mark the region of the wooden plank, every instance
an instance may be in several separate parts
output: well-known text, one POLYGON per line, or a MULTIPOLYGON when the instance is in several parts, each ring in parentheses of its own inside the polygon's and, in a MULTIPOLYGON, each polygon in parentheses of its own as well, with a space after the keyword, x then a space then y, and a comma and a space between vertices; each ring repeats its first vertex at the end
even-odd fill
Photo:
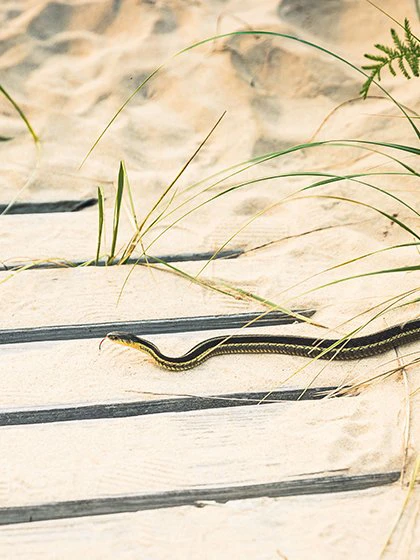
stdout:
MULTIPOLYGON (((388 537, 405 497, 406 490, 396 484, 355 492, 293 497, 252 499, 225 503, 201 502, 195 505, 114 515, 88 517, 0 526, 0 554, 3 559, 18 560, 73 560, 77 558, 100 560, 151 558, 170 560, 185 560, 185 558, 222 559, 242 558, 247 560, 296 559, 312 558, 316 550, 316 558, 346 560, 377 557, 388 537)), ((410 532, 411 546, 407 547, 407 558, 413 559, 419 556, 419 527, 410 532)), ((397 557, 401 550, 401 542, 399 533, 388 551, 397 557)))
MULTIPOLYGON (((165 263, 178 262, 185 262, 206 261, 210 259, 229 259, 236 258, 244 253, 244 249, 232 249, 221 251, 216 254, 212 251, 202 252, 174 253, 157 256, 139 257, 131 257, 122 264, 127 265, 167 262, 165 263)), ((12 265, 0 264, 0 271, 12 271, 22 269, 20 268, 31 266, 26 270, 48 269, 68 267, 89 266, 97 266, 102 267, 109 266, 107 259, 99 259, 98 262, 91 260, 83 260, 79 259, 70 261, 60 260, 56 260, 52 262, 39 262, 35 261, 31 263, 26 262, 14 263, 12 265)), ((121 264, 120 258, 115 258, 111 264, 116 265, 121 264)))
MULTIPOLYGON (((17 258, 24 256, 30 261, 47 260, 55 258, 67 261, 90 260, 95 257, 98 231, 98 210, 93 207, 82 213, 49 214, 47 223, 43 214, 11 215, 5 214, 0 222, 0 237, 2 241, 1 261, 11 260, 10 264, 16 264, 17 258), (31 235, 26 235, 29 230, 31 235)), ((144 248, 153 244, 147 252, 157 256, 174 253, 205 252, 213 253, 224 245, 236 230, 240 230, 243 225, 243 217, 232 214, 229 218, 229 227, 224 230, 220 230, 221 222, 220 210, 215 207, 201 210, 199 214, 193 214, 161 235, 164 229, 169 226, 176 217, 171 217, 146 234, 142 239, 144 248)), ((251 223, 246 230, 238 233, 235 237, 235 248, 244 249, 250 246, 261 245, 279 235, 279 220, 274 216, 265 218, 263 228, 256 223, 251 223)), ((133 234, 133 225, 123 214, 119 226, 119 244, 128 244, 133 234)), ((105 217, 106 239, 110 240, 112 236, 113 211, 112 204, 106 204, 105 217)), ((144 199, 145 193, 141 194, 143 208, 151 207, 155 200, 148 206, 144 199)), ((104 254, 110 250, 103 247, 104 254)), ((139 246, 137 253, 141 250, 139 246)))
POLYGON ((351 476, 337 476, 315 477, 264 484, 260 484, 214 488, 192 488, 182 491, 172 491, 161 493, 61 502, 22 507, 12 507, 0 508, 0 525, 14 524, 81 517, 142 511, 156 509, 196 505, 204 501, 213 501, 219 503, 224 503, 234 500, 254 499, 264 497, 274 498, 330 493, 358 491, 394 483, 400 478, 401 473, 397 471, 351 476))
POLYGON ((358 398, 336 399, 209 410, 112 419, 2 427, 0 437, 0 455, 2 459, 2 476, 0 490, 0 507, 32 506, 45 503, 86 500, 187 490, 194 488, 214 488, 272 483, 292 479, 343 474, 351 476, 396 470, 400 463, 401 440, 398 431, 394 429, 399 417, 400 407, 386 400, 386 405, 358 398), (349 456, 348 450, 357 445, 357 454, 349 456), (385 440, 387 448, 386 457, 381 454, 385 440))
POLYGON ((14 215, 19 214, 39 214, 52 213, 73 212, 77 212, 95 205, 97 204, 98 200, 92 197, 92 198, 77 200, 61 200, 50 202, 16 202, 11 205, 7 204, 0 204, 0 214, 14 215))
POLYGON ((0 412, 0 426, 9 426, 50 423, 113 418, 122 418, 155 414, 189 412, 199 410, 245 406, 259 404, 266 405, 286 401, 297 401, 322 399, 332 393, 334 398, 343 396, 339 387, 331 387, 314 388, 277 391, 272 391, 267 399, 267 392, 239 393, 194 397, 184 397, 160 400, 91 405, 87 406, 5 412, 0 412))
MULTIPOLYGON (((3 329, 10 328, 93 322, 128 321, 139 319, 161 319, 169 317, 184 317, 190 315, 193 308, 195 315, 212 315, 254 311, 264 308, 256 303, 251 304, 207 289, 165 271, 152 270, 146 267, 139 266, 130 271, 125 267, 116 266, 101 268, 90 267, 27 271, 11 273, 4 272, 0 274, 0 296, 2 303, 0 307, 0 323, 3 329), (131 272, 129 280, 124 287, 129 272, 131 272)), ((255 270, 251 263, 236 261, 234 270, 243 274, 244 279, 255 277, 255 270)), ((232 266, 234 261, 222 260, 212 264, 210 270, 218 269, 222 274, 233 274, 232 266)), ((184 263, 183 268, 192 274, 196 274, 203 264, 197 263, 184 263)))
MULTIPOLYGON (((274 311, 269 313, 246 313, 231 315, 222 315, 173 318, 152 320, 97 323, 74 325, 59 325, 48 327, 38 327, 15 329, 6 329, 0 330, 0 344, 10 344, 45 341, 54 341, 95 338, 105 337, 109 332, 118 330, 132 332, 141 335, 202 331, 214 329, 227 329, 242 328, 248 326, 253 328, 257 327, 287 324, 292 324, 303 321, 284 313, 274 311)), ((314 316, 315 310, 307 310, 297 309, 291 312, 307 317, 314 316)))

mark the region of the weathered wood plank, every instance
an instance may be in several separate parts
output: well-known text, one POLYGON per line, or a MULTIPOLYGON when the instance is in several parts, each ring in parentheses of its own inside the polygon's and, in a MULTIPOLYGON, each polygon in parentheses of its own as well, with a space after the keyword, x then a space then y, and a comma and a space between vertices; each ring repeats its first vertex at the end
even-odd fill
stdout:
MULTIPOLYGON (((196 331, 202 331, 214 329, 230 329, 248 327, 257 327, 296 323, 303 321, 283 313, 274 311, 269 313, 258 312, 227 315, 202 316, 136 321, 131 321, 83 324, 75 325, 58 325, 47 327, 38 327, 0 330, 0 344, 10 344, 45 341, 55 341, 105 337, 111 331, 120 330, 135 333, 139 335, 145 335, 169 333, 178 333, 196 331)), ((308 318, 315 314, 315 310, 308 310, 296 309, 291 311, 308 318)))
POLYGON ((396 482, 400 477, 401 473, 397 471, 351 476, 330 476, 305 478, 271 483, 213 488, 192 488, 182 491, 170 491, 161 493, 103 498, 52 503, 21 507, 12 507, 0 508, 0 525, 15 524, 51 520, 142 511, 156 509, 198 505, 204 501, 212 501, 218 503, 224 503, 234 500, 254 499, 264 497, 273 498, 343 492, 359 491, 396 482))
POLYGON ((15 202, 10 206, 7 204, 0 204, 0 214, 10 215, 25 214, 37 214, 71 212, 77 212, 90 207, 96 205, 98 201, 97 198, 86 198, 88 199, 74 200, 62 200, 50 202, 15 202))
MULTIPOLYGON (((85 267, 0 273, 0 298, 2 302, 0 309, 0 324, 3 329, 8 328, 29 327, 91 322, 130 321, 138 319, 163 319, 169 317, 183 317, 191 315, 192 308, 195 315, 211 315, 255 311, 263 309, 261 305, 233 298, 200 286, 166 271, 151 270, 143 266, 135 267, 131 272, 129 280, 125 285, 129 271, 126 267, 115 266, 102 268, 85 267)), ((255 277, 255 267, 248 262, 222 260, 212 264, 211 269, 217 268, 222 276, 236 274, 238 269, 249 286, 255 277)), ((202 266, 202 263, 184 263, 183 268, 195 275, 202 266)))
POLYGON ((334 398, 343 396, 338 387, 319 387, 314 388, 276 391, 272 391, 267 398, 267 392, 249 393, 233 393, 229 394, 194 397, 184 397, 170 399, 93 405, 50 409, 26 410, 0 413, 0 426, 11 426, 62 422, 116 418, 122 418, 154 414, 192 412, 190 411, 245 406, 249 406, 257 404, 266 405, 286 401, 320 400, 332 393, 334 398))
POLYGON ((314 475, 344 474, 353 475, 395 471, 400 463, 401 440, 398 431, 394 429, 399 417, 399 405, 386 400, 386 404, 374 402, 362 396, 356 398, 336 399, 199 411, 113 419, 1 427, 0 454, 2 461, 0 507, 32 506, 36 504, 188 490, 197 487, 204 488, 264 484, 314 475), (348 450, 355 446, 358 452, 350 455, 348 450), (381 452, 385 444, 387 449, 386 457, 381 452))
MULTIPOLYGON (((73 213, 49 214, 47 224, 44 214, 12 215, 5 214, 0 223, 0 238, 2 238, 2 260, 15 259, 23 255, 30 260, 57 258, 64 260, 89 260, 95 257, 98 227, 98 212, 96 208, 88 208, 81 214, 73 213), (31 235, 26 235, 29 230, 31 235)), ((243 225, 243 217, 237 215, 233 212, 226 227, 225 219, 221 218, 220 209, 213 207, 202 208, 200 213, 193 214, 161 235, 164 229, 172 225, 177 216, 172 216, 161 222, 143 237, 143 246, 147 247, 152 244, 148 253, 156 255, 173 253, 175 247, 177 253, 200 252, 213 252, 220 248, 231 236, 235 229, 240 230, 243 225)), ((262 245, 287 230, 280 229, 277 216, 266 216, 263 227, 257 223, 251 223, 246 229, 235 236, 235 248, 244 249, 250 246, 262 245)), ((133 234, 133 227, 131 222, 123 213, 119 225, 119 243, 128 244, 133 234)), ((105 223, 107 240, 112 238, 113 197, 110 197, 105 206, 105 223)), ((148 201, 144 198, 147 193, 141 192, 143 209, 152 207, 156 200, 149 192, 148 201)))
MULTIPOLYGON (((128 265, 167 262, 185 262, 206 261, 210 259, 230 259, 238 257, 245 252, 241 249, 232 249, 218 252, 215 256, 215 252, 185 253, 174 253, 157 256, 139 257, 131 257, 123 262, 124 265, 128 265)), ((9 266, 0 263, 0 270, 9 271, 19 270, 20 268, 31 266, 26 270, 48 269, 68 267, 87 266, 97 266, 102 267, 109 266, 108 259, 101 258, 97 262, 93 260, 88 261, 79 259, 70 261, 60 260, 41 262, 34 261, 33 263, 24 262, 18 263, 14 263, 9 266)), ((112 261, 112 265, 117 265, 121 262, 120 258, 117 258, 112 261)))
MULTIPOLYGON (((182 560, 194 558, 229 560, 236 557, 248 560, 297 559, 312 558, 315 550, 318 558, 348 560, 377 557, 390 533, 407 491, 396 484, 354 492, 275 498, 259 498, 225 503, 201 502, 196 505, 121 514, 57 520, 0 526, 0 555, 2 559, 12 560, 73 560, 78 557, 99 560, 154 558, 162 560, 182 560)), ((410 533, 406 558, 418 558, 420 551, 420 534, 418 524, 410 533)), ((390 557, 401 552, 401 539, 395 538, 390 547, 390 557)))

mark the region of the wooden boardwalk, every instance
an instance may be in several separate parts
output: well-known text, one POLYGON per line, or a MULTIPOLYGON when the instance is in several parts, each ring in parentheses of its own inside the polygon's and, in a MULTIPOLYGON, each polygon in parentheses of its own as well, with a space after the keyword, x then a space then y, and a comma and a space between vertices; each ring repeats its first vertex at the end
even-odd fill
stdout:
MULTIPOLYGON (((311 517, 341 504, 342 512, 335 523, 327 515, 324 530, 333 531, 338 540, 352 539, 356 533, 375 541, 368 529, 369 510, 382 500, 398 500, 400 471, 394 464, 364 472, 347 461, 346 446, 360 445, 364 452, 376 452, 369 435, 369 423, 383 423, 382 435, 392 453, 398 454, 399 437, 389 436, 399 411, 395 405, 387 410, 369 396, 359 395, 325 398, 341 381, 341 364, 328 374, 336 385, 318 383, 304 392, 310 372, 270 394, 262 407, 260 400, 295 367, 296 359, 288 357, 228 356, 211 360, 193 372, 171 374, 160 370, 134 351, 106 344, 99 353, 98 340, 117 326, 152 336, 168 348, 186 348, 204 337, 237 329, 259 314, 258 308, 240 301, 227 314, 225 299, 165 273, 157 279, 146 267, 137 267, 118 308, 114 302, 128 269, 123 267, 57 268, 49 266, 22 271, 1 286, 2 296, 0 343, 1 363, 0 455, 2 459, 0 486, 0 548, 3 558, 74 558, 77 553, 89 558, 120 557, 180 558, 229 557, 239 554, 247 558, 287 557, 288 541, 304 530, 301 559, 319 541, 311 529, 311 517), (187 316, 185 301, 196 310, 197 316, 187 316), (285 536, 279 541, 272 537, 273 526, 285 536), (364 434, 358 428, 362 421, 365 429, 364 434), (337 446, 337 433, 343 439, 337 446)), ((255 329, 260 332, 303 329, 278 313, 269 314, 255 329)), ((249 276, 253 262, 229 259, 213 264, 226 275, 234 268, 249 276)), ((333 557, 331 546, 324 543, 326 557, 333 557)), ((12 273, 4 267, 3 278, 12 273)))

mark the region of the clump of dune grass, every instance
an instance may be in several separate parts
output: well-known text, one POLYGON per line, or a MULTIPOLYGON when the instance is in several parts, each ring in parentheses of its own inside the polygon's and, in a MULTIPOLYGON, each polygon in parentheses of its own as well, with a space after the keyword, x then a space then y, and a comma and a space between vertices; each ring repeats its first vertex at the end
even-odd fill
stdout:
MULTIPOLYGON (((404 175, 418 178, 418 172, 398 156, 398 152, 419 155, 420 150, 415 146, 385 142, 345 139, 307 142, 282 151, 262 155, 218 172, 177 192, 176 183, 196 155, 201 150, 220 121, 219 119, 193 155, 187 161, 173 180, 169 184, 139 224, 133 210, 133 214, 137 227, 130 241, 122 248, 119 263, 124 263, 132 256, 138 245, 142 248, 141 257, 146 257, 158 239, 169 232, 177 224, 205 206, 223 197, 232 196, 237 190, 267 181, 308 176, 318 179, 276 202, 249 219, 226 240, 215 252, 213 258, 243 230, 255 220, 275 207, 308 196, 315 198, 323 197, 364 207, 382 216, 406 231, 416 241, 383 249, 388 250, 416 245, 420 238, 419 234, 396 216, 361 200, 322 194, 309 195, 306 191, 345 180, 349 180, 365 187, 379 191, 418 217, 418 212, 401 198, 382 188, 377 187, 371 180, 380 175, 404 175), (338 175, 315 172, 294 172, 272 175, 235 183, 220 191, 221 186, 251 168, 276 158, 286 157, 292 153, 323 146, 329 149, 342 149, 354 145, 367 153, 372 151, 381 154, 401 167, 401 172, 371 172, 338 175), (165 227, 145 246, 143 240, 145 235, 152 232, 162 221, 165 227), (208 197, 179 215, 183 208, 204 196, 208 197), (178 216, 172 221, 167 221, 174 214, 178 216), (181 194, 184 198, 178 203, 181 194)), ((82 163, 89 157, 104 134, 135 95, 173 59, 201 46, 228 37, 244 35, 269 36, 298 42, 326 53, 364 76, 366 80, 362 88, 362 97, 366 98, 369 89, 374 83, 397 108, 408 122, 419 139, 420 134, 410 110, 401 104, 380 85, 380 68, 363 68, 370 71, 370 75, 333 52, 318 45, 290 35, 268 31, 256 31, 246 30, 214 36, 196 43, 176 53, 168 62, 161 65, 144 80, 121 106, 94 143, 82 163)), ((415 77, 418 73, 415 59, 418 43, 406 19, 404 26, 406 44, 401 41, 395 31, 391 32, 395 45, 394 51, 386 48, 381 50, 388 55, 387 64, 391 70, 393 60, 399 60, 400 66, 407 62, 415 77)), ((122 194, 126 170, 120 165, 116 202, 114 208, 114 222, 111 251, 108 257, 108 263, 116 262, 115 253, 122 194)), ((385 268, 360 275, 345 277, 333 283, 348 281, 363 276, 419 270, 418 264, 395 268, 385 268)), ((99 231, 97 257, 98 258, 103 225, 103 206, 100 205, 99 231)), ((162 261, 161 265, 178 274, 183 274, 191 280, 190 275, 162 261)), ((194 281, 200 281, 200 276, 211 258, 194 277, 194 281)), ((321 284, 318 289, 326 288, 334 283, 321 284)), ((253 294, 255 301, 264 300, 257 294, 253 294)), ((336 266, 344 266, 358 260, 353 260, 336 266)), ((360 259, 369 258, 372 254, 362 255, 360 259)), ((227 289, 227 282, 223 289, 227 289)))
MULTIPOLYGON (((122 253, 121 263, 126 262, 136 249, 138 245, 142 245, 142 239, 152 228, 185 205, 204 193, 212 191, 217 186, 256 165, 295 152, 325 145, 330 148, 355 145, 368 150, 377 150, 382 147, 404 151, 417 155, 420 153, 418 149, 412 146, 391 143, 341 139, 318 142, 307 142, 284 151, 264 155, 238 164, 207 178, 208 181, 218 176, 222 177, 173 208, 173 203, 179 193, 174 187, 177 181, 207 140, 217 124, 174 179, 164 190, 162 194, 146 215, 122 253), (167 205, 162 210, 162 203, 167 205)), ((361 91, 362 97, 366 98, 369 88, 374 84, 390 99, 410 124, 418 139, 420 133, 408 110, 395 99, 380 84, 380 66, 363 68, 370 71, 369 74, 335 53, 316 44, 287 34, 265 31, 255 31, 247 30, 218 35, 203 40, 183 49, 171 57, 167 63, 163 63, 146 78, 120 107, 101 133, 88 152, 81 165, 85 162, 108 129, 136 94, 172 60, 201 46, 228 37, 245 35, 268 36, 299 42, 323 52, 352 68, 355 71, 363 75, 366 79, 361 91)), ((391 34, 396 45, 394 50, 379 45, 387 56, 386 63, 392 70, 392 62, 395 58, 404 69, 404 59, 408 64, 414 75, 418 75, 418 65, 416 61, 418 42, 410 27, 408 20, 405 20, 403 27, 405 31, 406 44, 400 40, 394 29, 391 34)), ((240 188, 253 184, 274 179, 303 175, 298 173, 284 175, 258 178, 248 182, 239 183, 210 197, 165 227, 156 240, 167 232, 180 221, 207 204, 240 188)), ((357 180, 357 176, 345 175, 341 177, 333 176, 327 180, 309 185, 307 189, 346 179, 357 180)), ((411 174, 417 176, 417 172, 400 159, 388 154, 387 156, 395 161, 411 174)), ((206 182, 206 179, 184 189, 184 193, 197 187, 206 182)), ((226 241, 226 245, 243 229, 241 228, 226 241)), ((155 241, 142 252, 144 257, 155 241)), ((113 240, 113 249, 116 236, 114 227, 113 240)), ((114 258, 114 252, 111 248, 111 259, 114 258)), ((375 62, 386 64, 382 59, 375 62)), ((405 68, 402 74, 407 75, 405 68)), ((249 223, 258 217, 254 216, 249 223)), ((371 55, 365 55, 373 60, 371 55)))
MULTIPOLYGON (((308 178, 307 184, 265 208, 244 222, 240 228, 236 228, 215 251, 213 256, 194 276, 179 266, 162 260, 148 265, 163 272, 177 275, 206 289, 215 291, 225 296, 252 302, 262 307, 260 318, 274 309, 292 314, 293 303, 303 296, 340 283, 350 282, 363 277, 393 276, 397 274, 420 271, 418 260, 420 244, 420 233, 404 218, 398 218, 399 208, 418 220, 420 213, 402 197, 376 185, 376 179, 382 176, 400 176, 418 180, 419 174, 415 167, 407 163, 406 156, 420 156, 420 150, 416 145, 358 139, 339 139, 316 141, 316 134, 308 142, 283 150, 266 154, 246 160, 178 190, 176 183, 198 152, 208 140, 219 120, 198 148, 148 211, 143 220, 138 221, 133 210, 132 214, 136 223, 135 233, 122 249, 120 262, 125 262, 140 247, 140 257, 147 257, 155 244, 162 236, 169 235, 173 227, 204 207, 225 197, 229 200, 238 191, 275 180, 279 182, 293 178, 308 178), (406 234, 407 241, 382 248, 336 264, 298 281, 288 289, 302 288, 296 297, 288 297, 287 290, 268 298, 220 279, 212 280, 202 275, 210 262, 245 229, 255 220, 279 205, 296 204, 303 198, 334 200, 346 204, 362 207, 369 213, 389 221, 406 234), (372 171, 338 174, 299 170, 241 181, 241 174, 271 160, 285 158, 296 152, 313 149, 344 150, 357 147, 361 155, 378 154, 397 167, 397 171, 372 171), (343 181, 350 181, 361 189, 361 198, 339 196, 323 192, 324 187, 337 185, 343 181), (380 253, 384 258, 384 266, 359 274, 346 274, 346 267, 372 258, 380 253), (363 193, 364 189, 374 190, 393 202, 396 211, 392 213, 378 206, 366 203, 363 193), (413 249, 413 261, 397 267, 386 266, 386 254, 408 249, 413 249), (321 281, 327 274, 338 269, 344 271, 340 279, 321 281), (304 289, 305 283, 318 276, 320 281, 316 288, 304 289), (145 245, 145 234, 152 236, 145 245), (154 234, 158 225, 164 226, 154 234)), ((418 76, 418 66, 415 59, 418 43, 406 20, 404 24, 406 46, 395 31, 391 32, 395 45, 394 50, 376 47, 384 53, 383 60, 368 56, 376 64, 361 69, 332 52, 317 45, 285 34, 260 31, 233 32, 205 39, 177 53, 176 57, 207 43, 236 35, 266 35, 299 42, 322 51, 361 74, 365 80, 361 90, 361 98, 366 98, 372 85, 376 85, 407 121, 418 141, 420 134, 415 122, 417 115, 409 108, 401 104, 379 84, 381 68, 386 65, 393 75, 392 61, 396 60, 404 76, 408 77, 404 64, 405 60, 414 76, 418 76)), ((356 328, 346 329, 346 334, 336 342, 337 346, 356 336, 371 323, 393 311, 419 304, 419 286, 381 301, 350 320, 359 322, 356 328)), ((418 366, 420 359, 417 351, 398 355, 398 363, 384 364, 380 371, 373 371, 363 379, 354 379, 344 387, 338 387, 335 393, 359 392, 398 375, 403 375, 407 386, 407 373, 418 366)), ((410 442, 410 395, 407 391, 406 400, 403 465, 402 473, 406 467, 410 442)), ((133 93, 119 109, 93 145, 85 159, 90 155, 101 138, 137 92, 166 65, 162 65, 153 72, 133 93)), ((388 546, 411 496, 418 473, 417 462, 407 498, 384 549, 388 546)), ((112 248, 108 263, 114 263, 118 221, 114 209, 114 224, 112 248)), ((287 383, 318 358, 313 358, 295 370, 282 384, 287 383)), ((328 361, 302 390, 302 394, 313 384, 328 364, 328 361)), ((298 317, 320 328, 325 327, 312 319, 298 317)), ((101 237, 103 221, 103 206, 99 233, 101 237)), ((120 297, 130 275, 129 273, 121 289, 120 297)), ((269 400, 272 391, 268 391, 263 400, 269 400)), ((115 208, 120 208, 117 194, 115 208)), ((347 327, 343 322, 338 328, 347 327)), ((311 229, 306 234, 311 235, 311 229)))
MULTIPOLYGON (((137 219, 127 172, 124 162, 120 162, 114 207, 111 247, 104 257, 108 265, 126 263, 140 245, 142 253, 138 258, 147 258, 157 240, 170 232, 171 228, 205 206, 223 197, 231 196, 238 190, 274 180, 302 177, 316 179, 304 187, 282 198, 253 216, 237 229, 218 247, 213 256, 194 277, 179 268, 162 261, 160 266, 189 280, 200 283, 204 287, 218 290, 233 297, 251 300, 273 309, 287 310, 288 306, 267 300, 258 294, 253 294, 222 281, 217 283, 202 280, 201 275, 210 261, 244 229, 265 213, 280 205, 298 201, 303 198, 326 198, 366 207, 389 220, 412 236, 416 241, 387 248, 387 250, 414 245, 420 238, 414 230, 394 215, 355 199, 322 194, 310 194, 306 191, 347 180, 382 193, 418 216, 417 212, 401 198, 375 185, 373 181, 377 176, 394 174, 418 177, 418 173, 401 158, 396 155, 400 152, 419 156, 420 150, 414 146, 366 140, 342 139, 306 142, 278 152, 274 152, 250 159, 218 172, 178 192, 177 182, 209 138, 222 119, 223 114, 167 187, 141 220, 137 219), (291 153, 322 147, 329 149, 344 149, 349 146, 358 148, 366 153, 381 153, 401 167, 402 171, 395 173, 369 172, 337 175, 325 173, 299 171, 260 177, 245 181, 240 181, 220 190, 224 183, 234 180, 251 168, 277 158, 288 157, 291 153), (124 191, 129 197, 129 215, 134 225, 134 234, 121 248, 117 247, 124 191), (153 232, 163 222, 165 227, 145 247, 144 236, 153 232), (182 209, 196 200, 202 199, 203 195, 208 197, 182 213, 182 209), (175 215, 174 221, 167 221, 175 215)), ((242 35, 267 36, 298 42, 327 54, 365 77, 362 93, 364 98, 374 83, 390 101, 394 104, 409 123, 418 138, 420 133, 409 110, 392 97, 379 83, 380 69, 368 68, 370 75, 335 53, 316 44, 290 35, 268 31, 258 31, 246 30, 214 36, 196 43, 176 53, 170 60, 208 43, 229 37, 242 35)), ((401 42, 396 31, 391 32, 395 45, 394 51, 382 48, 383 52, 388 55, 387 63, 391 72, 392 58, 398 60, 402 66, 406 60, 414 76, 419 73, 414 58, 417 52, 417 39, 411 31, 408 21, 404 21, 405 43, 401 42)), ((91 148, 82 163, 89 157, 104 134, 135 95, 169 63, 164 63, 143 81, 117 111, 91 148)), ((98 186, 98 234, 95 263, 100 261, 104 232, 104 192, 98 186)), ((319 290, 338 282, 350 281, 359 277, 419 270, 417 265, 408 265, 404 267, 377 270, 361 275, 348 276, 334 282, 321 284, 319 290)), ((3 92, 19 113, 36 142, 38 139, 24 114, 2 87, 3 92)), ((360 260, 372 255, 361 255, 360 260)), ((375 62, 386 64, 382 59, 375 62)), ((346 266, 349 262, 335 266, 346 266)), ((352 336, 360 329, 348 334, 352 336)))

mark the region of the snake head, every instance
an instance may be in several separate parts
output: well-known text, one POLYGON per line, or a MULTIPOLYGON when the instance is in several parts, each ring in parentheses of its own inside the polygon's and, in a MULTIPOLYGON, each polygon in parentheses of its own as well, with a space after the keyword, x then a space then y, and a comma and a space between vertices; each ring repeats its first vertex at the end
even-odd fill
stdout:
POLYGON ((111 332, 106 335, 101 341, 99 347, 100 349, 104 340, 107 339, 119 344, 141 350, 147 351, 151 349, 155 350, 155 346, 150 342, 140 338, 136 335, 131 333, 125 332, 111 332))
POLYGON ((100 342, 99 345, 99 349, 100 351, 103 343, 106 339, 122 344, 127 344, 129 343, 124 341, 128 340, 131 336, 135 336, 128 333, 116 332, 110 332, 112 333, 108 333, 100 342))

